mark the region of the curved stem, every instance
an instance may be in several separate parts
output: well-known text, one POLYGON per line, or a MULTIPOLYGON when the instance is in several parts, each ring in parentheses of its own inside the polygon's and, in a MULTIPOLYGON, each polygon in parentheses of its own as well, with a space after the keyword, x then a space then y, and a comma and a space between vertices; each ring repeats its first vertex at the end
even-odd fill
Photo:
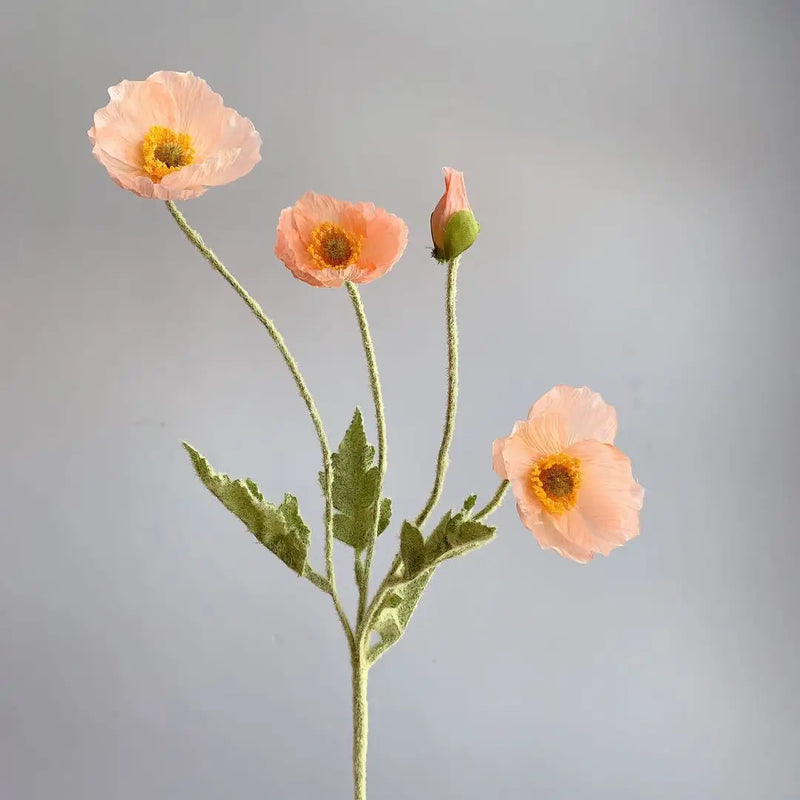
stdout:
POLYGON ((199 233, 189 226, 186 220, 173 201, 167 201, 166 205, 170 213, 187 238, 216 271, 226 280, 248 306, 252 312, 265 328, 283 358, 293 377, 298 390, 310 414, 321 448, 325 481, 325 555, 328 589, 348 640, 352 643, 353 633, 346 615, 341 605, 336 588, 333 557, 332 508, 331 489, 332 471, 330 450, 320 416, 302 375, 282 336, 271 319, 266 316, 260 306, 247 292, 213 252, 207 247, 199 233))
POLYGON ((378 439, 378 485, 373 527, 367 546, 362 579, 359 585, 359 598, 357 620, 357 634, 366 609, 368 596, 370 575, 379 525, 382 488, 387 462, 387 443, 385 417, 380 380, 373 344, 366 315, 358 287, 349 281, 346 285, 357 316, 369 373, 369 378, 375 410, 378 439))
POLYGON ((498 487, 493 497, 482 509, 475 513, 472 519, 479 521, 493 513, 501 504, 509 485, 509 480, 503 480, 498 487))
POLYGON ((453 435, 455 424, 458 390, 458 336, 456 316, 456 297, 459 256, 448 263, 448 278, 446 304, 448 347, 448 380, 447 407, 442 439, 439 450, 433 490, 425 506, 416 519, 415 523, 418 528, 422 527, 441 496, 449 460, 449 450, 453 435))

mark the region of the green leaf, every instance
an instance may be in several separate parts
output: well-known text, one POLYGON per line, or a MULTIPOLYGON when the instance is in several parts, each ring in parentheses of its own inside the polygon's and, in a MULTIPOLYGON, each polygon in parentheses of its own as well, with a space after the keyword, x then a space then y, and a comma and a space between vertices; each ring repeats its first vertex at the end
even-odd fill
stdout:
POLYGON ((494 537, 495 528, 466 518, 466 511, 455 514, 448 510, 426 541, 416 527, 405 521, 402 526, 400 552, 403 565, 395 571, 392 589, 380 605, 370 629, 380 635, 380 641, 369 650, 369 659, 371 664, 401 637, 428 582, 437 568, 446 560, 463 555, 486 544, 494 537))
POLYGON ((308 550, 310 543, 310 531, 308 527, 300 516, 297 498, 286 492, 283 502, 278 508, 285 522, 285 535, 275 542, 274 547, 270 549, 293 570, 302 575, 306 566, 308 550))
POLYGON ((433 574, 433 570, 426 570, 411 580, 400 584, 388 595, 381 605, 370 629, 379 635, 380 641, 369 649, 368 658, 370 665, 384 652, 401 638, 421 597, 424 590, 433 574))
POLYGON ((466 518, 463 512, 453 515, 452 511, 448 511, 431 534, 425 544, 426 558, 426 565, 438 564, 447 559, 462 555, 487 543, 494 537, 495 528, 483 524, 466 518))
POLYGON ((286 494, 282 503, 278 506, 266 501, 255 482, 250 479, 231 479, 227 474, 215 472, 206 459, 195 449, 184 442, 185 447, 191 458, 198 476, 206 487, 220 500, 225 507, 239 518, 259 541, 299 575, 303 575, 307 568, 307 556, 310 540, 310 531, 300 516, 297 499, 290 494, 286 494))
POLYGON ((386 497, 381 499, 380 507, 378 531, 378 535, 382 534, 386 529, 390 523, 392 512, 392 502, 390 498, 386 497))
MULTIPOLYGON (((358 553, 366 547, 371 537, 376 512, 378 516, 378 534, 388 526, 391 516, 391 501, 386 497, 378 504, 379 470, 374 464, 376 450, 367 442, 361 411, 357 408, 337 452, 332 454, 333 477, 331 490, 333 505, 336 512, 333 519, 333 533, 335 538, 354 548, 358 553)), ((320 474, 320 481, 324 489, 324 474, 320 474)))
POLYGON ((463 512, 468 512, 472 510, 476 504, 477 498, 477 494, 471 494, 465 501, 462 508, 463 512))
POLYGON ((402 524, 400 551, 405 569, 404 576, 409 579, 416 577, 421 571, 425 565, 425 540, 418 528, 406 521, 402 524))

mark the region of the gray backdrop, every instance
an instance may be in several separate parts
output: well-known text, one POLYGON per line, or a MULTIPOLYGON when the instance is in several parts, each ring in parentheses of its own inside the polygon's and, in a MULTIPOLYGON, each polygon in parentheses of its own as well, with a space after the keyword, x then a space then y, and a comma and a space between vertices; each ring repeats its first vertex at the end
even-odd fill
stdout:
MULTIPOLYGON (((371 672, 371 798, 631 798, 796 798, 800 796, 797 602, 800 541, 792 510, 799 442, 795 402, 800 189, 799 4, 777 1, 361 2, 11 1, 0 26, 1 97, 0 450, 0 796, 4 800, 350 797, 350 705, 347 651, 328 599, 276 562, 199 484, 179 443, 187 438, 220 468, 255 477, 270 497, 293 490, 315 526, 315 562, 321 564, 315 436, 282 362, 244 306, 183 239, 160 201, 145 201, 115 187, 91 156, 86 131, 110 84, 163 68, 196 71, 261 130, 264 160, 247 178, 182 205, 187 216, 278 321, 317 398, 332 439, 338 441, 356 404, 371 409, 355 319, 345 291, 312 289, 294 280, 272 254, 277 213, 309 188, 354 200, 371 199, 407 219, 411 232, 407 254, 388 276, 363 290, 384 378, 391 455, 387 484, 399 518, 417 512, 429 490, 444 404, 443 271, 428 256, 428 214, 442 192, 441 165, 462 168, 483 233, 462 266, 462 399, 444 502, 495 490, 489 448, 539 395, 558 382, 592 386, 618 408, 619 438, 647 492, 640 539, 585 567, 540 550, 508 502, 496 516, 498 541, 437 573, 404 640, 371 672)), ((384 570, 396 543, 396 525, 382 539, 376 563, 384 570)), ((352 601, 347 553, 339 553, 339 576, 352 601)))

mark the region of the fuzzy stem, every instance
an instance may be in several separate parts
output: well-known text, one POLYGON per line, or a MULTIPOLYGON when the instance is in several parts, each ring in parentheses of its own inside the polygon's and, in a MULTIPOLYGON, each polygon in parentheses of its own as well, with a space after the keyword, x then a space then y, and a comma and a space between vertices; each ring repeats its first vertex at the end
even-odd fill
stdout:
POLYGON ((368 700, 367 693, 368 671, 364 658, 363 648, 358 642, 352 650, 353 729, 353 762, 354 800, 366 800, 367 747, 368 743, 368 700))
POLYGON ((509 481, 503 479, 491 500, 480 510, 474 514, 473 519, 478 522, 493 513, 501 504, 509 486, 509 481))
POLYGON ((438 455, 434 485, 430 496, 425 506, 416 519, 415 523, 418 528, 422 527, 441 496, 449 460, 449 450, 454 431, 458 392, 458 336, 456 314, 456 299, 459 256, 448 263, 448 277, 446 303, 447 335, 448 341, 448 381, 447 404, 444 428, 438 455))
MULTIPOLYGON (((260 306, 247 292, 203 240, 199 233, 189 226, 186 220, 173 201, 167 201, 166 205, 170 213, 187 238, 215 270, 223 277, 242 299, 265 328, 283 358, 293 377, 298 390, 310 414, 321 448, 325 481, 325 558, 328 589, 348 640, 353 645, 353 632, 337 594, 333 559, 332 506, 331 489, 332 471, 330 450, 322 422, 314 401, 296 362, 273 321, 266 316, 260 306)), ((312 580, 316 585, 321 587, 320 582, 312 580)))
POLYGON ((367 545, 362 578, 359 584, 359 597, 357 619, 357 636, 367 605, 370 577, 379 524, 382 486, 387 464, 387 445, 386 428, 381 386, 374 348, 367 318, 358 287, 350 281, 346 285, 351 298, 357 317, 368 367, 369 378, 375 410, 378 439, 378 477, 377 497, 372 531, 367 545))

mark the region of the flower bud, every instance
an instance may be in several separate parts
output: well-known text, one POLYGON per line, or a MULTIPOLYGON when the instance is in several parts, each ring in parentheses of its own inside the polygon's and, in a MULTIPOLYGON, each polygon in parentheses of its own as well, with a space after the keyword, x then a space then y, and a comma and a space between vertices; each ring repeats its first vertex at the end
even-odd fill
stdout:
POLYGON ((431 216, 431 233, 434 246, 432 254, 435 259, 441 262, 450 262, 468 249, 474 242, 480 230, 480 226, 472 213, 466 193, 463 173, 446 166, 443 170, 445 181, 445 192, 439 201, 431 216))

